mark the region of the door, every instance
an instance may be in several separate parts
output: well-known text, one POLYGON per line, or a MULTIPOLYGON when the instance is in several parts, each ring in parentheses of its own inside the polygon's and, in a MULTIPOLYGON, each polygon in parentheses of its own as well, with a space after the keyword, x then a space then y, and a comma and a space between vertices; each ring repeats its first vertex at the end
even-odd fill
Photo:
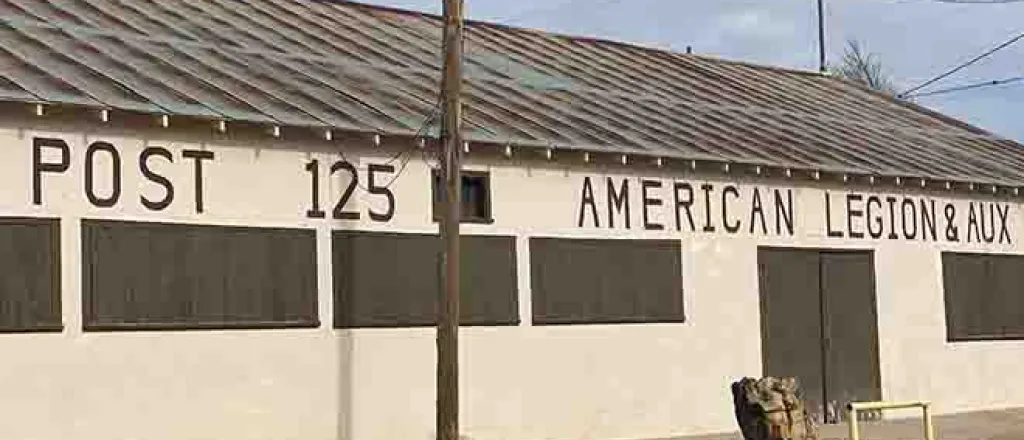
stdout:
POLYGON ((837 423, 843 420, 845 405, 850 401, 880 400, 880 389, 873 256, 870 252, 763 248, 758 253, 760 291, 763 375, 796 377, 799 381, 809 410, 821 423, 837 423))

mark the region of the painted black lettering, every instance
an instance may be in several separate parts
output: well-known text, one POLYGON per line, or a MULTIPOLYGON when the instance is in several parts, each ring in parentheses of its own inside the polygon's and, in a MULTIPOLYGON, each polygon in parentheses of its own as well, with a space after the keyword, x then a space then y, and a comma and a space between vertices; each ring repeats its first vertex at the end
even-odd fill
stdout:
POLYGON ((149 166, 148 159, 154 156, 161 157, 169 162, 173 163, 173 157, 170 151, 161 147, 148 147, 143 150, 139 157, 139 165, 141 173, 149 180, 160 185, 164 188, 165 195, 161 200, 155 201, 150 200, 144 195, 140 196, 141 204, 149 210, 158 211, 164 210, 173 203, 174 195, 174 188, 169 179, 162 175, 155 173, 149 166))
POLYGON ((32 154, 33 166, 32 172, 33 176, 33 203, 36 205, 42 205, 42 173, 64 173, 70 168, 70 151, 69 147, 65 141, 61 139, 51 138, 41 138, 37 137, 33 139, 33 150, 32 154), (43 162, 43 148, 54 148, 59 150, 61 154, 61 158, 59 162, 43 162))
POLYGON ((997 205, 996 210, 1000 225, 999 244, 1012 244, 1012 240, 1008 230, 1008 221, 1010 206, 1008 205, 997 205))
POLYGON ((686 216, 691 232, 696 231, 696 226, 692 214, 691 208, 694 202, 694 195, 692 185, 684 182, 675 182, 674 186, 675 216, 677 231, 682 231, 681 208, 685 209, 686 216), (685 198, 681 196, 680 191, 685 191, 685 198))
POLYGON ((608 213, 609 227, 614 229, 614 218, 616 212, 625 215, 625 229, 631 229, 631 220, 629 196, 629 188, 628 179, 623 179, 618 194, 615 189, 613 180, 610 176, 607 180, 608 213))
POLYGON ((874 215, 875 207, 879 209, 883 206, 880 198, 876 196, 869 196, 867 200, 866 207, 867 228, 869 236, 874 239, 880 239, 884 230, 884 222, 882 214, 874 215))
POLYGON ((387 208, 384 213, 378 213, 370 209, 369 214, 371 220, 378 222, 388 222, 393 218, 396 207, 396 201, 393 193, 388 186, 377 186, 375 177, 377 173, 386 173, 391 174, 395 172, 395 168, 393 165, 369 164, 367 168, 368 192, 373 195, 384 195, 387 201, 387 208))
POLYGON ((195 209, 198 214, 204 212, 204 193, 203 160, 212 160, 216 157, 212 151, 194 150, 183 150, 182 154, 184 158, 193 159, 194 163, 195 209))
POLYGON ((762 198, 759 190, 756 186, 753 190, 753 198, 751 210, 749 232, 753 235, 757 217, 759 218, 762 231, 762 234, 766 235, 768 234, 765 216, 764 217, 762 198))
POLYGON ((863 200, 863 196, 859 194, 847 194, 846 199, 847 229, 848 236, 851 238, 859 239, 864 237, 864 232, 860 230, 855 230, 854 219, 863 217, 864 213, 859 207, 859 205, 863 200), (854 203, 858 204, 857 208, 854 207, 854 203))
POLYGON ((888 239, 895 240, 899 238, 899 236, 896 231, 895 221, 896 217, 896 208, 895 208, 897 199, 894 197, 887 197, 886 200, 888 202, 889 208, 890 229, 889 230, 888 239))
POLYGON ((310 173, 311 185, 311 207, 306 214, 308 218, 313 218, 322 219, 326 217, 326 213, 321 208, 320 201, 319 168, 319 160, 313 159, 305 165, 305 170, 310 173))
POLYGON ((975 241, 980 241, 981 235, 976 211, 974 202, 969 203, 968 225, 967 238, 967 242, 971 243, 975 241))
POLYGON ((995 224, 995 211, 993 203, 979 203, 979 213, 981 226, 982 238, 985 243, 993 243, 996 237, 995 224), (985 207, 988 206, 988 221, 986 221, 985 207), (986 228, 986 223, 990 227, 986 228))
POLYGON ((842 231, 833 230, 831 223, 832 216, 831 211, 831 196, 829 192, 825 190, 824 194, 825 202, 825 216, 826 224, 827 236, 833 238, 842 238, 844 235, 842 231))
POLYGON ((734 233, 738 232, 741 226, 740 220, 736 220, 733 224, 729 224, 728 205, 728 196, 732 195, 733 200, 739 197, 738 189, 732 185, 728 185, 723 189, 722 196, 722 219, 724 227, 728 233, 734 233))
POLYGON ((594 227, 600 227, 599 222, 596 203, 592 183, 590 177, 586 176, 584 179, 581 197, 581 201, 578 220, 578 227, 583 227, 585 223, 585 217, 588 206, 592 215, 594 227))
POLYGON ((960 242, 958 228, 956 224, 956 206, 948 202, 944 208, 944 215, 946 224, 945 235, 947 241, 954 242, 960 242))
POLYGON ((937 213, 934 199, 927 202, 925 200, 921 200, 920 204, 922 228, 921 234, 922 240, 928 240, 929 234, 932 241, 937 241, 937 221, 936 217, 937 213))
POLYGON ((790 236, 794 235, 794 207, 793 194, 792 190, 786 190, 787 199, 783 202, 782 194, 777 188, 774 192, 776 215, 776 231, 777 235, 782 235, 783 223, 785 223, 785 228, 790 236))
POLYGON ((121 158, 114 146, 109 143, 101 141, 91 143, 87 148, 85 158, 85 190, 87 198, 94 206, 107 208, 113 206, 118 202, 121 192, 121 158), (100 197, 95 192, 95 155, 99 152, 105 152, 110 156, 112 165, 111 186, 110 194, 106 197, 100 197))
POLYGON ((910 240, 916 239, 918 230, 917 219, 917 208, 915 203, 910 198, 904 198, 901 204, 901 221, 904 238, 910 240))
POLYGON ((711 203, 711 193, 715 187, 710 184, 706 183, 701 185, 701 189, 704 193, 705 207, 705 222, 703 228, 703 232, 716 232, 716 227, 712 224, 711 203))
POLYGON ((642 191, 643 213, 642 211, 644 227, 647 230, 655 230, 659 231, 665 229, 664 225, 651 221, 650 216, 649 207, 660 206, 664 203, 660 198, 654 198, 650 197, 649 192, 652 189, 658 189, 662 188, 662 184, 660 181, 652 180, 643 180, 641 184, 642 191))
POLYGON ((348 173, 350 178, 347 187, 335 205, 332 210, 332 218, 338 220, 358 220, 361 215, 357 212, 345 211, 345 208, 355 191, 358 184, 358 176, 357 171, 354 165, 344 160, 335 162, 331 167, 330 174, 332 176, 337 172, 343 170, 348 173))

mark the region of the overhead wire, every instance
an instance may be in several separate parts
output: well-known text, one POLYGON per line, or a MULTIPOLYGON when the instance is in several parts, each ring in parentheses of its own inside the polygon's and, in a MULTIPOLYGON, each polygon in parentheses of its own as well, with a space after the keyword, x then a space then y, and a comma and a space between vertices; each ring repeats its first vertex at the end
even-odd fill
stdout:
POLYGON ((947 94, 956 92, 972 90, 981 88, 1009 84, 1024 81, 1024 76, 1019 76, 998 80, 994 80, 978 82, 959 86, 952 87, 926 92, 919 93, 907 96, 904 98, 913 98, 933 96, 947 94))
POLYGON ((926 87, 950 76, 984 59, 1005 48, 1010 46, 1024 38, 1024 32, 1015 36, 993 48, 949 70, 944 73, 924 82, 897 95, 900 97, 906 97, 911 94, 926 87))

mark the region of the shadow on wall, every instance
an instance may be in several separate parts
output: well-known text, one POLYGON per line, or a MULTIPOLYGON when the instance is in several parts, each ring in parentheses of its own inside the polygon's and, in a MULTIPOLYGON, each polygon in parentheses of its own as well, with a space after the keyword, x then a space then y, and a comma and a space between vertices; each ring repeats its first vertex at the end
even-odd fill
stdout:
POLYGON ((354 370, 353 365, 354 339, 351 331, 341 330, 335 330, 334 336, 337 341, 338 347, 336 352, 338 357, 336 364, 338 369, 338 390, 337 413, 338 418, 337 429, 337 439, 342 440, 350 440, 354 439, 353 422, 353 414, 354 370))

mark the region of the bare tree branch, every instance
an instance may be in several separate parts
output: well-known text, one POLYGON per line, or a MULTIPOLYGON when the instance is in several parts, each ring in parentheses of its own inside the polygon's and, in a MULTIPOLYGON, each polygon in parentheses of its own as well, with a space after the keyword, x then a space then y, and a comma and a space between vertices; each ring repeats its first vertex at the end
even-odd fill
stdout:
POLYGON ((897 92, 895 85, 886 72, 875 54, 865 51, 857 40, 848 40, 846 50, 839 64, 830 69, 838 76, 863 85, 877 91, 895 96, 897 92))

